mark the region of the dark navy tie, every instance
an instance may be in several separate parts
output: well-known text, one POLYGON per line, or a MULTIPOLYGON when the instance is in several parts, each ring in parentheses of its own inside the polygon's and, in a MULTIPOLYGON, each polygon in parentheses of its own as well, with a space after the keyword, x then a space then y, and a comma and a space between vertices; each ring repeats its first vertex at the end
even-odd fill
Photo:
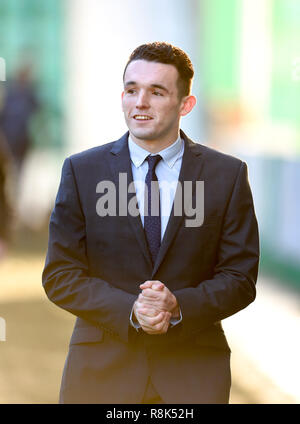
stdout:
POLYGON ((145 190, 146 188, 145 197, 145 203, 144 226, 145 233, 153 265, 155 261, 160 247, 161 237, 161 219, 160 212, 159 191, 159 187, 157 177, 155 173, 155 169, 159 161, 163 158, 159 155, 152 156, 150 155, 145 159, 148 161, 149 167, 148 172, 145 179, 145 190))

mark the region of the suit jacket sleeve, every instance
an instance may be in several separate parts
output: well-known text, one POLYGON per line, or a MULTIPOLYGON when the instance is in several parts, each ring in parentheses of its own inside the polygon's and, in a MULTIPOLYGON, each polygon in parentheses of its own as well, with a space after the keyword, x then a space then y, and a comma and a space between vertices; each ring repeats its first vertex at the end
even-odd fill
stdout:
POLYGON ((256 283, 259 259, 259 246, 258 229, 251 192, 248 180, 246 163, 242 162, 240 167, 227 205, 223 223, 222 233, 219 242, 218 255, 214 272, 213 278, 200 282, 194 287, 188 287, 174 291, 182 312, 182 333, 183 337, 189 336, 210 326, 216 322, 226 318, 244 308, 256 298, 256 283))
POLYGON ((63 166, 61 181, 56 200, 55 206, 50 219, 48 252, 42 278, 45 291, 49 299, 60 307, 79 317, 89 321, 118 336, 124 341, 128 342, 129 320, 132 307, 137 297, 113 286, 107 282, 99 278, 90 277, 86 251, 85 219, 81 207, 70 159, 66 159, 63 166))

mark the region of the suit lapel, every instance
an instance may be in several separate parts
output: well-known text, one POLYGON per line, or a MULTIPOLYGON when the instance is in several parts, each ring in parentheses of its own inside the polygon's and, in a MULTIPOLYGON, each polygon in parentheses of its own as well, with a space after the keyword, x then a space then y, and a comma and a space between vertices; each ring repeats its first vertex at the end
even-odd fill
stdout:
MULTIPOLYGON (((180 134, 182 139, 184 140, 185 146, 179 178, 182 189, 184 186, 184 181, 192 181, 201 180, 200 176, 202 168, 203 159, 198 157, 201 155, 201 145, 193 142, 188 138, 181 129, 180 134)), ((173 205, 170 216, 161 245, 156 261, 153 268, 151 279, 153 278, 158 269, 161 264, 182 221, 184 216, 184 210, 181 216, 174 216, 174 202, 173 205)), ((181 195, 177 187, 175 197, 181 195)), ((193 193, 195 189, 195 184, 193 184, 193 193)), ((183 208, 183 201, 182 203, 182 210, 183 208)))
MULTIPOLYGON (((132 193, 128 193, 128 187, 133 181, 132 171, 129 151, 128 148, 128 131, 124 136, 115 142, 111 150, 111 154, 113 158, 109 163, 110 163, 112 173, 114 182, 116 187, 120 189, 119 184, 119 174, 124 172, 127 176, 127 185, 126 189, 127 193, 121 193, 127 199, 126 203, 126 207, 133 197, 137 197, 135 191, 132 193)), ((144 232, 140 215, 136 216, 136 217, 129 214, 127 209, 127 215, 129 223, 137 239, 141 249, 144 255, 146 260, 152 269, 152 264, 144 232)), ((117 189, 117 194, 119 191, 117 189)))
MULTIPOLYGON (((184 154, 182 160, 182 164, 179 176, 180 187, 184 187, 184 181, 192 181, 201 180, 201 175, 203 159, 198 157, 201 155, 201 145, 193 142, 187 137, 183 131, 180 131, 181 137, 184 140, 185 146, 184 154)), ((128 131, 123 137, 116 141, 111 149, 112 161, 109 161, 115 186, 119 188, 119 174, 124 172, 127 176, 127 188, 133 181, 130 157, 128 146, 128 131)), ((161 264, 184 217, 184 212, 179 216, 174 216, 174 202, 172 208, 168 223, 155 264, 152 271, 151 280, 161 264)), ((127 213, 129 223, 136 237, 147 262, 152 269, 152 264, 144 232, 140 215, 135 217, 127 213)), ((136 192, 127 194, 128 203, 136 195, 136 192)), ((180 194, 177 188, 175 197, 180 194)), ((193 192, 195 188, 195 184, 193 184, 193 192)))

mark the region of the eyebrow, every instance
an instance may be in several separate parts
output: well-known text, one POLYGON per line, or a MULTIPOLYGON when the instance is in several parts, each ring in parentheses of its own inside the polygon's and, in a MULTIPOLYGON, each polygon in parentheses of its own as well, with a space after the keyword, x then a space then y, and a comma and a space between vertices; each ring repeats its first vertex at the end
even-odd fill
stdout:
MULTIPOLYGON (((167 88, 160 84, 151 84, 150 86, 154 88, 158 88, 168 93, 169 93, 169 90, 167 88)), ((134 85, 138 84, 134 81, 128 81, 125 85, 125 87, 127 87, 131 85, 134 85)))

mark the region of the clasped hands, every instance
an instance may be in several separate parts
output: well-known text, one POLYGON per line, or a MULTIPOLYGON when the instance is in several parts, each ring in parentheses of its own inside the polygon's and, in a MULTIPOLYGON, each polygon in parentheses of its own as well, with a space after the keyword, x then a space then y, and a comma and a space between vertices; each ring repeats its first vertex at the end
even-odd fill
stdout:
POLYGON ((178 318, 180 315, 178 303, 176 298, 170 290, 160 281, 150 281, 150 280, 141 284, 140 287, 142 290, 134 304, 134 313, 136 318, 143 330, 149 334, 163 334, 167 332, 171 317, 178 318))

